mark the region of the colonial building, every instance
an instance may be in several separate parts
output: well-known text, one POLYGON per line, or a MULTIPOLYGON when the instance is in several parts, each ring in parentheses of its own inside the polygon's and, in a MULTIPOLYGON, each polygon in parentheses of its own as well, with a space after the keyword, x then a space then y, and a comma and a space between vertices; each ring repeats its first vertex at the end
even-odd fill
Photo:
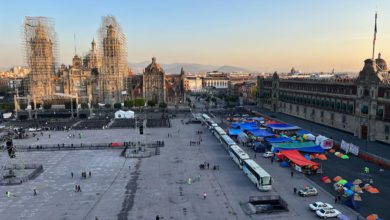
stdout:
POLYGON ((152 59, 152 63, 147 66, 144 71, 143 76, 143 96, 146 101, 152 101, 156 103, 161 103, 166 101, 165 79, 165 73, 164 71, 159 64, 156 63, 156 59, 154 56, 152 59))
POLYGON ((302 79, 280 78, 277 73, 268 78, 258 77, 257 81, 258 93, 258 105, 276 112, 280 112, 322 124, 352 133, 360 138, 372 141, 377 140, 390 143, 390 78, 386 63, 379 55, 377 60, 368 59, 364 61, 364 66, 357 78, 337 79, 302 79))

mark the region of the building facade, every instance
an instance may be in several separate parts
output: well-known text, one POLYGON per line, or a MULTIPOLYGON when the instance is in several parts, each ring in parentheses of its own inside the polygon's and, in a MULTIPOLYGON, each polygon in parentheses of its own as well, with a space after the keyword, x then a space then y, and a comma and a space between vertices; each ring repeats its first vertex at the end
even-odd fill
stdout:
POLYGON ((257 102, 260 107, 266 108, 276 112, 280 112, 322 124, 352 133, 360 138, 372 141, 378 140, 383 142, 390 143, 390 82, 389 77, 390 73, 387 69, 386 62, 379 56, 377 60, 368 59, 364 61, 364 66, 357 78, 337 79, 283 79, 275 72, 272 77, 265 78, 263 77, 258 77, 257 82, 258 91, 257 98, 257 102))

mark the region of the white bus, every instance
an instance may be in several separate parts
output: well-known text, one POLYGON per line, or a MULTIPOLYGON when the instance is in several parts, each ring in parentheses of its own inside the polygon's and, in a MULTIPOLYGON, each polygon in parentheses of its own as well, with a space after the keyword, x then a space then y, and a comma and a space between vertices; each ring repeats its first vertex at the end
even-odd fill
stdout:
POLYGON ((221 137, 221 141, 223 145, 226 150, 227 151, 228 151, 230 146, 233 145, 237 145, 235 141, 231 139, 228 135, 222 135, 221 137))
POLYGON ((214 127, 214 131, 213 131, 215 138, 216 136, 218 140, 220 140, 222 135, 226 135, 226 133, 223 129, 218 126, 219 127, 214 127))
POLYGON ((253 183, 255 183, 258 189, 262 191, 270 191, 272 188, 272 178, 270 174, 269 174, 262 168, 253 160, 252 159, 248 159, 243 161, 243 171, 253 183))
POLYGON ((206 121, 210 120, 210 117, 206 114, 202 114, 202 120, 203 118, 204 122, 208 122, 206 121))
POLYGON ((229 154, 230 156, 237 165, 242 169, 242 167, 244 160, 250 159, 249 155, 237 145, 231 145, 229 149, 229 154))

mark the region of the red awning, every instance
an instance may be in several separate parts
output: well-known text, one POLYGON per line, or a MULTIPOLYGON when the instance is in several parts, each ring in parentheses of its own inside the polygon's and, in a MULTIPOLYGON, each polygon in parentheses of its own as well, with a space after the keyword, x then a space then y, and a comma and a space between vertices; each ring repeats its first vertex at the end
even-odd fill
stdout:
POLYGON ((123 142, 113 142, 112 144, 111 142, 111 147, 119 147, 123 146, 123 142))
POLYGON ((300 154, 298 150, 284 150, 280 152, 282 153, 281 154, 286 157, 290 160, 296 164, 300 166, 318 166, 319 164, 312 161, 308 160, 300 154))

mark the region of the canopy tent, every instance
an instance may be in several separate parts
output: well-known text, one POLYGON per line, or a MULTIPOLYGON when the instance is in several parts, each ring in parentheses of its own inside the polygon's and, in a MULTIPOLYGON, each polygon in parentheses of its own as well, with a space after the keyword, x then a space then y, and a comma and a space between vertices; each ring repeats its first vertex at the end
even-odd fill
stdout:
POLYGON ((124 143, 122 142, 112 142, 111 145, 111 147, 120 147, 124 145, 124 143))
POLYGON ((271 128, 273 130, 297 130, 301 128, 297 126, 294 126, 286 124, 267 124, 267 127, 271 128))
POLYGON ((319 146, 312 146, 314 147, 310 147, 294 148, 277 148, 273 147, 273 152, 286 150, 297 150, 301 152, 312 153, 323 153, 325 150, 319 146))
POLYGON ((302 129, 297 131, 296 132, 297 136, 298 135, 308 134, 311 133, 306 130, 302 129))
POLYGON ((251 118, 251 119, 260 123, 264 123, 264 118, 262 117, 255 117, 251 118))
POLYGON ((301 155, 297 150, 283 150, 285 151, 281 151, 281 154, 287 158, 291 161, 300 166, 318 166, 319 164, 315 162, 308 160, 301 155))
POLYGON ((269 143, 280 143, 291 142, 291 139, 290 138, 286 138, 282 137, 280 138, 265 138, 265 141, 269 143))
POLYGON ((315 153, 322 153, 325 151, 320 146, 316 146, 314 142, 308 141, 310 142, 302 142, 284 143, 272 143, 272 151, 275 152, 279 150, 298 150, 304 152, 315 153))
POLYGON ((241 133, 237 136, 237 140, 242 143, 246 143, 247 142, 249 138, 247 134, 245 134, 242 130, 241 133))
POLYGON ((235 128, 231 128, 228 130, 228 134, 231 136, 236 136, 243 132, 242 130, 235 128))
POLYGON ((248 132, 254 136, 257 137, 273 137, 274 135, 274 134, 267 131, 263 129, 258 129, 254 130, 249 130, 248 132))
POLYGON ((257 130, 258 128, 255 122, 255 125, 248 123, 244 124, 241 124, 240 127, 241 130, 246 130, 250 131, 253 130, 257 130))
POLYGON ((119 110, 115 112, 115 119, 127 119, 134 118, 134 112, 130 110, 128 111, 119 110))
POLYGON ((334 145, 333 140, 321 135, 320 135, 316 137, 315 143, 325 149, 331 149, 334 145))

